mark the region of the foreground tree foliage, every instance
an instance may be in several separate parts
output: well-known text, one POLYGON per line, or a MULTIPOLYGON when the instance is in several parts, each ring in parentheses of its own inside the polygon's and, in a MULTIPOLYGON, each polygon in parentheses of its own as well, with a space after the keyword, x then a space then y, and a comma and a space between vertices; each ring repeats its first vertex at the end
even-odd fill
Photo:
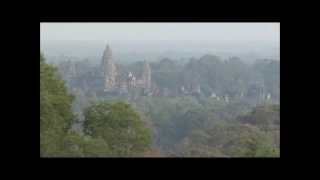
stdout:
POLYGON ((221 121, 216 123, 208 128, 194 129, 176 146, 177 154, 179 156, 194 156, 217 157, 280 157, 280 128, 279 124, 280 120, 280 107, 276 104, 271 106, 262 106, 254 108, 251 112, 240 116, 231 121, 221 121))
POLYGON ((149 117, 149 121, 153 121, 154 126, 152 130, 154 131, 156 147, 160 149, 165 156, 177 157, 279 157, 280 145, 279 141, 280 137, 280 105, 265 105, 252 108, 247 104, 240 102, 234 102, 227 104, 220 103, 212 99, 205 100, 202 104, 194 97, 161 98, 149 97, 138 99, 136 106, 149 117))
POLYGON ((64 155, 65 150, 64 146, 64 142, 72 123, 73 117, 71 109, 72 100, 73 100, 72 96, 68 94, 63 80, 59 77, 55 68, 45 63, 44 57, 40 53, 40 119, 40 132, 41 146, 40 150, 42 156, 59 156, 64 155))
POLYGON ((85 135, 83 136, 73 132, 70 132, 66 138, 65 143, 65 153, 64 155, 68 157, 103 157, 110 156, 111 152, 109 145, 102 139, 100 138, 93 138, 89 136, 85 135))
POLYGON ((145 123, 141 119, 139 114, 128 104, 121 102, 111 103, 105 102, 101 102, 89 107, 85 111, 85 122, 84 126, 85 132, 95 138, 102 138, 110 147, 112 156, 134 156, 139 155, 147 150, 151 144, 151 132, 146 127, 145 123))
POLYGON ((85 117, 86 121, 86 133, 81 135, 71 130, 72 125, 75 121, 75 117, 72 112, 72 103, 74 98, 68 93, 64 82, 58 74, 56 68, 46 63, 44 57, 40 53, 40 156, 47 157, 97 157, 120 156, 126 156, 143 154, 148 148, 151 143, 151 138, 150 133, 142 121, 138 113, 127 104, 123 103, 102 103, 89 107, 85 117))
POLYGON ((272 130, 279 129, 280 125, 280 106, 278 105, 272 105, 268 106, 261 106, 254 108, 254 110, 250 113, 246 115, 240 116, 239 115, 238 119, 240 122, 249 124, 257 126, 266 131, 272 130))
POLYGON ((265 133, 261 131, 256 127, 248 125, 234 125, 226 124, 224 125, 217 125, 210 129, 205 131, 199 131, 193 132, 190 136, 186 137, 178 147, 181 153, 180 156, 194 156, 217 157, 279 157, 279 150, 275 146, 270 136, 265 133))

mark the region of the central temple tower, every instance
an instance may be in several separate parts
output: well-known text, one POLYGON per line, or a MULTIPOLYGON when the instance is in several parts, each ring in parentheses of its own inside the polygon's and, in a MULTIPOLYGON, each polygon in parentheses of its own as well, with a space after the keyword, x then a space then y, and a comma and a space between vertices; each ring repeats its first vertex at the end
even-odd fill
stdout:
POLYGON ((142 79, 144 84, 144 88, 147 90, 150 90, 151 88, 151 71, 149 63, 146 61, 144 61, 144 65, 142 75, 142 79))
POLYGON ((104 90, 106 91, 110 90, 114 88, 116 84, 116 67, 113 61, 112 52, 109 46, 110 45, 107 45, 103 53, 102 61, 101 62, 101 66, 104 79, 104 90))

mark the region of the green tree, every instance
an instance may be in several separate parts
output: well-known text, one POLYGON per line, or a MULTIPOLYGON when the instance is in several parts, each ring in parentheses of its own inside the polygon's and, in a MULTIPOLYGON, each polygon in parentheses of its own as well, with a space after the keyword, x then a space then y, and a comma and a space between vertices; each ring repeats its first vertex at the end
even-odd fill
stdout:
POLYGON ((258 128, 254 126, 250 125, 229 124, 221 125, 214 126, 214 127, 207 131, 209 137, 207 142, 210 146, 219 147, 220 151, 229 156, 234 157, 260 157, 279 156, 278 151, 269 135, 258 128))
POLYGON ((91 106, 85 110, 85 120, 84 125, 85 133, 95 138, 100 138, 104 140, 109 146, 111 151, 110 156, 135 156, 140 155, 144 152, 150 147, 151 143, 151 133, 144 123, 141 119, 140 115, 128 104, 121 102, 112 103, 104 102, 100 102, 91 106))
POLYGON ((206 130, 197 130, 192 132, 179 144, 177 146, 178 156, 181 152, 183 156, 196 156, 219 157, 279 157, 279 150, 274 144, 271 137, 264 132, 259 130, 259 128, 249 125, 230 124, 226 123, 226 124, 219 123, 210 128, 206 130))
POLYGON ((279 155, 279 149, 275 147, 270 136, 269 135, 254 128, 248 128, 246 131, 239 134, 238 138, 236 138, 237 142, 238 143, 235 143, 234 147, 231 152, 232 155, 238 157, 278 157, 279 155))
POLYGON ((82 136, 74 132, 69 132, 65 140, 65 149, 64 156, 69 157, 105 157, 110 156, 111 152, 109 145, 101 138, 93 138, 89 136, 82 136))
POLYGON ((67 90, 64 82, 58 75, 56 68, 46 63, 44 56, 40 53, 40 150, 41 156, 60 156, 64 154, 64 144, 65 138, 72 124, 73 118, 71 107, 73 97, 67 93, 67 90))
POLYGON ((251 113, 241 116, 240 116, 237 118, 239 122, 245 123, 249 124, 254 125, 265 131, 276 130, 280 128, 280 106, 278 105, 269 105, 265 106, 259 106, 254 108, 251 113))

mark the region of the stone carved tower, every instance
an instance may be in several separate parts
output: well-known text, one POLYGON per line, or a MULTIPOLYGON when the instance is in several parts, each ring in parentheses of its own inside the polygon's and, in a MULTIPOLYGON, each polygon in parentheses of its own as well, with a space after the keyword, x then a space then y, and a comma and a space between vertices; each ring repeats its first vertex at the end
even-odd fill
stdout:
POLYGON ((101 66, 103 74, 104 80, 105 78, 104 86, 105 90, 109 90, 115 87, 116 83, 116 67, 113 61, 112 52, 109 46, 107 45, 103 53, 102 61, 101 62, 101 66))
POLYGON ((151 69, 149 63, 146 61, 144 61, 144 66, 142 74, 142 79, 144 83, 144 88, 148 90, 152 89, 151 88, 151 69))

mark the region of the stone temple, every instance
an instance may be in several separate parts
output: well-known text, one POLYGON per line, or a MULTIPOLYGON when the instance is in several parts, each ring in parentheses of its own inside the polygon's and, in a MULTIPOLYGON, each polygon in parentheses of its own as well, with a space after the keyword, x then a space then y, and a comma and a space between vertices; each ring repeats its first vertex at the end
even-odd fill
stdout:
POLYGON ((103 77, 104 81, 104 91, 107 92, 117 92, 121 94, 123 93, 127 93, 130 89, 137 88, 141 88, 146 92, 150 92, 151 90, 151 69, 149 63, 146 61, 144 61, 143 69, 141 78, 137 79, 133 73, 129 72, 125 74, 121 73, 114 62, 114 60, 112 54, 111 48, 107 45, 103 53, 101 63, 101 73, 103 77))
POLYGON ((104 79, 104 87, 105 91, 107 91, 113 89, 115 86, 116 88, 116 80, 117 72, 116 67, 113 61, 112 52, 109 46, 107 45, 103 53, 101 64, 102 72, 104 79))

